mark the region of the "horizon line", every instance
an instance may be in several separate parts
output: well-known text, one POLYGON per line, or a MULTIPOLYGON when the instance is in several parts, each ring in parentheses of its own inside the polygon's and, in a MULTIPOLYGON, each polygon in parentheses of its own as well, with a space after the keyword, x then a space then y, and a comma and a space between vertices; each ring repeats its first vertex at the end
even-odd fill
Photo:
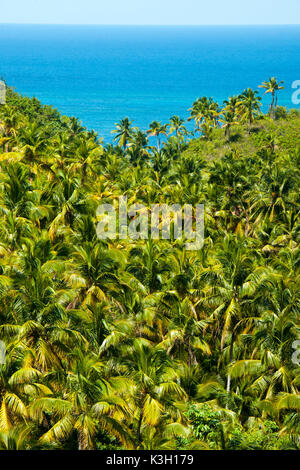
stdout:
POLYGON ((0 22, 0 25, 12 25, 35 26, 119 26, 130 27, 134 26, 143 27, 162 27, 199 27, 224 26, 222 27, 231 26, 265 26, 263 27, 272 26, 300 26, 300 23, 264 23, 238 23, 226 24, 222 23, 200 24, 141 24, 134 23, 130 24, 114 23, 109 24, 107 23, 48 23, 44 22, 40 23, 34 23, 8 22, 0 22))

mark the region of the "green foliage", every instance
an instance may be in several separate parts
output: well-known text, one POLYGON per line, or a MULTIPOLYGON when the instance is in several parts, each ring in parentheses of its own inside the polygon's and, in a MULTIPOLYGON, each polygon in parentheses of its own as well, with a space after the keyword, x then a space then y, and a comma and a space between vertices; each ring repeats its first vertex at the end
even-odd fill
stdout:
POLYGON ((196 100, 191 109, 197 138, 189 133, 181 117, 172 116, 169 123, 152 122, 146 132, 133 128, 128 117, 119 122, 114 133, 116 144, 104 146, 94 131, 87 131, 77 119, 61 116, 56 110, 9 90, 7 105, 0 108, 0 339, 6 347, 6 362, 0 365, 0 449, 300 449, 299 393, 299 366, 292 358, 299 335, 299 248, 300 116, 297 110, 286 112, 275 101, 281 83, 273 78, 262 85, 272 96, 270 114, 261 115, 259 95, 250 89, 219 104, 205 97, 196 100), (203 249, 187 252, 180 240, 112 240, 99 240, 96 233, 98 204, 115 203, 120 195, 149 208, 153 204, 205 204, 205 237, 203 249))
POLYGON ((281 119, 287 119, 288 115, 288 112, 286 108, 281 106, 277 106, 275 110, 275 118, 276 120, 281 119))
POLYGON ((212 410, 212 408, 208 405, 204 404, 201 406, 191 405, 187 413, 186 414, 192 426, 194 434, 197 438, 201 440, 206 441, 213 445, 217 442, 222 438, 223 428, 220 416, 218 412, 212 410))

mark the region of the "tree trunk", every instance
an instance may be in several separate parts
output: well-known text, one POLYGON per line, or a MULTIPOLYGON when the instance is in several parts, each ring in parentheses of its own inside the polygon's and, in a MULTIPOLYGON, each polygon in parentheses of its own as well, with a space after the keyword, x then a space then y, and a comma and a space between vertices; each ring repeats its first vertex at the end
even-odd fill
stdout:
POLYGON ((247 215, 246 217, 246 221, 245 232, 245 236, 248 237, 249 231, 250 230, 249 219, 247 215))
POLYGON ((180 146, 179 137, 179 133, 177 129, 176 133, 177 139, 177 143, 178 155, 180 155, 180 146))
MULTIPOLYGON (((234 340, 234 336, 232 333, 230 345, 229 361, 229 365, 231 365, 233 358, 233 352, 234 340)), ((230 372, 228 372, 227 379, 227 384, 226 389, 228 397, 230 393, 231 381, 231 376, 230 372)), ((228 401, 226 404, 226 408, 228 408, 228 401)))
POLYGON ((83 437, 81 431, 78 431, 78 440, 77 438, 78 442, 78 450, 80 451, 84 450, 83 441, 83 437))
POLYGON ((87 165, 87 163, 83 163, 82 167, 82 171, 81 184, 84 184, 86 179, 87 165))
POLYGON ((142 408, 141 410, 138 423, 137 434, 137 438, 138 442, 141 442, 142 438, 141 440, 141 428, 143 417, 143 413, 142 408))
POLYGON ((274 90, 272 93, 271 111, 271 116, 273 116, 274 102, 274 90))
POLYGON ((223 425, 220 430, 221 446, 222 450, 226 450, 225 438, 223 428, 223 425))
POLYGON ((250 112, 249 117, 249 127, 248 132, 250 135, 251 131, 252 119, 252 112, 250 112))

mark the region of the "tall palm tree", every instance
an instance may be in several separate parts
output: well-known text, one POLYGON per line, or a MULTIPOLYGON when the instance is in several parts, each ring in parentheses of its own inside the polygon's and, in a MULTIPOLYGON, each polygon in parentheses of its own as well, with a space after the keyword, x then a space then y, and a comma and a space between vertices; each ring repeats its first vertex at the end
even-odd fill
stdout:
POLYGON ((150 136, 156 136, 157 140, 157 150, 159 153, 160 149, 160 135, 167 135, 167 129, 168 125, 167 124, 163 125, 160 123, 162 122, 154 121, 149 125, 149 129, 146 133, 150 136))
POLYGON ((47 138, 47 131, 41 128, 37 123, 33 123, 28 125, 19 132, 18 139, 18 145, 20 149, 23 153, 25 161, 29 163, 33 172, 37 174, 37 168, 43 166, 51 171, 48 165, 50 157, 45 151, 48 143, 47 138))
POLYGON ((73 164, 71 168, 77 168, 79 165, 81 172, 81 184, 84 184, 86 182, 87 172, 89 170, 95 172, 95 163, 98 159, 102 153, 102 149, 100 145, 95 142, 93 138, 88 138, 80 137, 74 141, 74 149, 70 158, 69 156, 69 162, 73 164))
POLYGON ((10 145, 9 143, 10 141, 14 142, 17 133, 17 129, 20 124, 20 115, 18 111, 9 107, 5 105, 2 109, 2 116, 0 116, 0 129, 3 128, 3 134, 7 139, 5 148, 8 153, 10 145))
POLYGON ((241 117, 242 121, 248 122, 249 126, 249 132, 256 117, 261 113, 260 109, 261 105, 261 99, 258 95, 258 91, 254 91, 250 88, 246 89, 240 96, 241 108, 241 117))
POLYGON ((272 99, 269 112, 270 112, 270 115, 274 117, 274 99, 275 101, 275 109, 277 106, 277 91, 285 89, 283 88, 285 87, 281 86, 284 82, 285 81, 279 81, 278 83, 277 78, 273 77, 268 80, 269 81, 265 81, 258 87, 263 88, 266 90, 264 94, 271 93, 272 97, 272 99))
POLYGON ((240 100, 240 96, 232 95, 234 96, 229 97, 228 100, 224 100, 223 105, 223 109, 227 112, 229 112, 233 114, 236 118, 238 117, 241 103, 240 100))
POLYGON ((149 155, 149 150, 148 152, 149 146, 148 139, 146 135, 143 131, 137 130, 135 130, 132 135, 130 139, 130 141, 128 145, 128 153, 130 157, 132 162, 134 162, 141 161, 141 165, 144 161, 143 157, 148 157, 149 155))
MULTIPOLYGON (((247 297, 250 286, 248 278, 251 272, 252 263, 255 257, 251 258, 249 253, 245 248, 243 240, 230 236, 225 238, 217 252, 217 258, 221 265, 215 264, 213 268, 204 269, 200 276, 213 286, 208 290, 206 295, 201 302, 205 305, 208 303, 215 306, 211 317, 214 321, 216 330, 215 334, 221 333, 220 346, 222 351, 226 343, 229 339, 229 356, 228 361, 230 365, 233 360, 235 340, 237 335, 236 330, 239 326, 244 313, 244 297, 247 297)), ((227 392, 230 393, 231 379, 230 372, 227 376, 227 392)))
MULTIPOLYGON (((103 375, 103 364, 94 356, 85 356, 75 350, 73 354, 75 357, 73 370, 69 370, 64 385, 65 389, 62 390, 62 396, 53 396, 40 398, 35 401, 30 408, 30 413, 33 419, 39 423, 43 421, 43 415, 45 411, 52 416, 50 429, 41 437, 41 443, 47 443, 63 441, 75 432, 77 434, 78 450, 95 449, 95 435, 98 427, 108 431, 122 441, 125 446, 131 447, 132 441, 130 434, 122 422, 124 417, 130 414, 127 403, 115 393, 114 387, 103 375)), ((126 381, 120 377, 118 388, 126 387, 126 381)))
POLYGON ((128 142, 132 136, 135 128, 131 128, 132 121, 130 121, 128 117, 125 117, 125 118, 119 121, 119 123, 116 123, 116 129, 111 132, 116 135, 113 140, 118 142, 121 147, 123 147, 124 152, 126 148, 126 146, 128 142))
POLYGON ((184 125, 185 120, 180 118, 180 117, 175 115, 170 118, 170 133, 171 135, 174 131, 175 132, 177 140, 178 149, 178 153, 180 153, 180 146, 182 138, 188 133, 186 128, 184 125))
POLYGON ((161 418, 162 414, 167 412, 169 407, 168 401, 170 397, 175 397, 180 400, 185 398, 185 393, 178 383, 178 377, 169 358, 164 350, 158 348, 154 348, 146 341, 135 339, 129 353, 124 357, 123 361, 130 374, 135 384, 134 396, 133 397, 136 408, 137 415, 136 432, 136 441, 139 445, 143 438, 143 430, 149 426, 154 426, 158 424, 161 418))
POLYGON ((222 125, 221 127, 225 129, 225 137, 227 137, 228 141, 230 141, 231 131, 231 129, 233 126, 238 124, 238 122, 235 117, 234 113, 229 111, 230 112, 224 112, 220 118, 220 123, 221 121, 222 125))
POLYGON ((195 128, 196 132, 201 130, 204 136, 204 137, 208 138, 210 136, 212 128, 217 127, 218 123, 219 111, 219 104, 211 98, 203 97, 197 99, 193 104, 192 108, 188 109, 191 111, 191 115, 188 120, 195 119, 195 128))

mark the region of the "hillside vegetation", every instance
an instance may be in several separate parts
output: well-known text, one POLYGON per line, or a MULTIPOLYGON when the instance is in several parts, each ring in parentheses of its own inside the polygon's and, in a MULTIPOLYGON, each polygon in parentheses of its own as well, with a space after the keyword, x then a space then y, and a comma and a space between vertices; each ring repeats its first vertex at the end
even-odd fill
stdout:
POLYGON ((0 366, 0 449, 300 449, 299 338, 299 257, 300 113, 272 106, 268 117, 260 114, 258 96, 250 90, 224 104, 223 110, 212 100, 198 99, 190 110, 195 123, 195 136, 188 135, 183 120, 174 115, 168 124, 151 123, 147 134, 135 128, 127 117, 117 124, 114 144, 104 145, 95 132, 86 130, 77 119, 62 116, 52 108, 8 90, 7 105, 0 107, 0 336, 3 362, 0 366), (203 247, 197 251, 186 251, 183 240, 100 240, 96 233, 98 206, 103 203, 117 204, 117 197, 126 195, 130 204, 139 203, 149 208, 154 203, 205 205, 205 238, 203 247))

